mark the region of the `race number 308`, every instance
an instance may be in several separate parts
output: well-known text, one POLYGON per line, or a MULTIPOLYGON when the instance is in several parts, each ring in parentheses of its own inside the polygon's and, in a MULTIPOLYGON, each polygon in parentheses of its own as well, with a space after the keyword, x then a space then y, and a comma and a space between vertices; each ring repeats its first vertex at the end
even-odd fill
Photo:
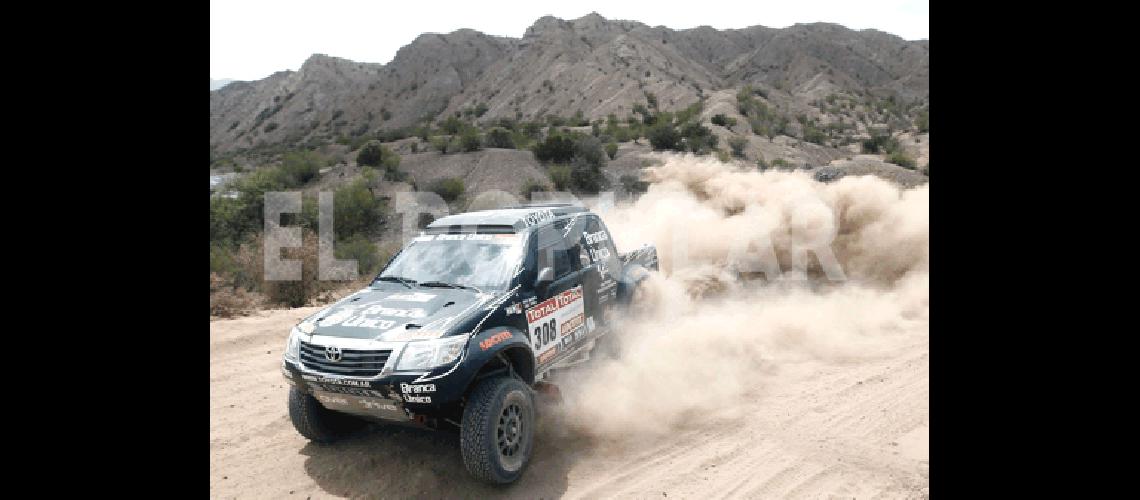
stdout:
POLYGON ((541 351, 543 347, 556 340, 557 336, 556 320, 553 317, 550 321, 534 328, 533 334, 535 345, 534 349, 536 352, 541 351))

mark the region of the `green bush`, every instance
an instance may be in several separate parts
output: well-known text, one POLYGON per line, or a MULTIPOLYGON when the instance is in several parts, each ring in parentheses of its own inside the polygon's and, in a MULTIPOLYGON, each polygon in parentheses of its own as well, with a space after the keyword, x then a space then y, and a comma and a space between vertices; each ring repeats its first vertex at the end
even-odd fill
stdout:
POLYGON ((486 134, 484 142, 485 146, 491 148, 495 148, 514 149, 515 147, 511 132, 507 129, 500 127, 494 127, 486 134))
POLYGON ((610 160, 616 159, 616 155, 618 150, 618 146, 616 142, 611 141, 605 145, 605 150, 610 160))
POLYGON ((547 185, 533 179, 529 179, 523 184, 522 193, 526 198, 528 200, 533 200, 532 196, 534 192, 546 192, 550 190, 547 185))
POLYGON ((337 239, 346 239, 357 234, 369 234, 372 229, 379 226, 378 222, 382 220, 384 215, 382 202, 377 199, 368 187, 368 182, 362 178, 336 190, 334 194, 334 202, 335 232, 337 239))
POLYGON ((570 191, 572 181, 571 176, 571 167, 567 165, 554 165, 548 168, 548 172, 553 183, 556 191, 570 191))
POLYGON ((683 146, 681 150, 687 149, 691 152, 698 154, 704 154, 716 148, 718 139, 709 128, 694 122, 683 125, 680 132, 683 137, 683 146))
POLYGON ((640 180, 637 175, 625 174, 620 177, 620 181, 625 191, 638 194, 646 192, 649 184, 648 182, 640 180))
POLYGON ((743 153, 745 147, 747 146, 748 142, 744 137, 738 136, 734 136, 729 139, 729 145, 732 151, 732 155, 739 158, 744 156, 743 153))
POLYGON ((459 133, 464 124, 463 122, 454 116, 450 116, 439 125, 441 129, 445 134, 454 135, 459 133))
POLYGON ((711 122, 716 125, 724 127, 731 127, 737 125, 737 119, 730 117, 728 117, 724 114, 717 114, 712 117, 711 122))
POLYGON ((377 274, 386 259, 382 259, 377 246, 360 233, 345 240, 337 242, 335 246, 335 258, 343 260, 356 260, 359 276, 371 276, 377 274))
POLYGON ((466 152, 473 152, 482 149, 482 140, 476 128, 471 127, 463 130, 459 138, 461 149, 466 152))
POLYGON ((465 189, 463 181, 458 178, 452 177, 440 179, 432 183, 429 190, 437 194, 446 201, 450 203, 455 201, 464 193, 465 189))
POLYGON ((439 136, 433 136, 430 141, 432 148, 438 151, 442 154, 455 153, 461 148, 457 137, 439 136))
POLYGON ((786 169, 792 167, 790 163, 785 160, 781 158, 777 158, 771 162, 771 167, 778 169, 786 169))
POLYGON ((654 150, 684 150, 681 141, 681 136, 676 130, 672 124, 663 122, 655 125, 649 129, 648 136, 650 142, 654 150))
POLYGON ((315 151, 286 153, 283 157, 280 169, 282 184, 288 187, 299 187, 316 178, 321 167, 327 164, 327 160, 315 151))
POLYGON ((562 163, 567 163, 571 161, 574 155, 574 141, 568 137, 558 133, 552 133, 534 147, 533 152, 536 159, 541 162, 562 163))
POLYGON ((916 121, 916 125, 920 133, 928 133, 929 131, 928 110, 922 110, 918 115, 916 121))
POLYGON ((904 152, 900 150, 901 151, 896 151, 890 154, 887 160, 888 163, 892 163, 911 170, 915 170, 917 166, 915 160, 910 157, 904 152))
POLYGON ((400 160, 400 156, 389 149, 378 140, 369 140, 363 146, 358 153, 356 161, 360 165, 365 166, 382 167, 388 169, 398 167, 400 160))
POLYGON ((726 151, 722 150, 716 150, 716 156, 719 161, 726 163, 730 162, 732 157, 730 153, 726 151))

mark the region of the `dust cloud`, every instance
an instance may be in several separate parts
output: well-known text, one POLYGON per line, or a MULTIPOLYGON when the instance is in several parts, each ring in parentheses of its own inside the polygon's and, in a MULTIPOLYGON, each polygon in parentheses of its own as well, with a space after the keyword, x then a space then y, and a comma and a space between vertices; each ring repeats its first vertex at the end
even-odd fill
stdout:
POLYGON ((620 360, 604 360, 589 369, 565 373, 569 383, 560 383, 565 404, 558 410, 571 429, 605 439, 664 435, 700 420, 746 418, 745 401, 754 401, 779 380, 780 370, 802 362, 844 363, 891 355, 892 349, 924 341, 928 336, 929 272, 928 184, 907 191, 876 177, 846 177, 831 183, 815 182, 807 172, 755 171, 689 155, 667 155, 660 166, 647 168, 648 190, 637 202, 602 213, 622 253, 648 241, 657 246, 662 271, 649 279, 635 311, 615 324, 622 354, 620 360))

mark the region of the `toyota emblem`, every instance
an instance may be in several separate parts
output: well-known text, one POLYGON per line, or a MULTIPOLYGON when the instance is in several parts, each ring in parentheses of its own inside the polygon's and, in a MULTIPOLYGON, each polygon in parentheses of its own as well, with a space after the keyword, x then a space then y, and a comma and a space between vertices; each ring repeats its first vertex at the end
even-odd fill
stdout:
POLYGON ((341 348, 334 346, 326 346, 325 351, 325 355, 326 359, 332 362, 338 362, 342 360, 342 355, 341 348))

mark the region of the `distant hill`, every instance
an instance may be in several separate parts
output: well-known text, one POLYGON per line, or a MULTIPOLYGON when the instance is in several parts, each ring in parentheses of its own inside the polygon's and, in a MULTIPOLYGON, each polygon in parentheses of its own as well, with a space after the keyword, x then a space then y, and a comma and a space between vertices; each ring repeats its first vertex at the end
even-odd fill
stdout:
POLYGON ((222 79, 216 80, 211 78, 210 83, 210 90, 212 91, 220 89, 236 80, 230 79, 222 79))
POLYGON ((283 71, 254 82, 233 82, 211 93, 210 141, 212 153, 229 153, 258 147, 295 144, 303 141, 332 142, 340 138, 416 125, 466 111, 482 125, 501 118, 532 120, 554 115, 595 120, 613 114, 622 120, 630 116, 635 105, 645 105, 654 98, 661 110, 678 110, 698 101, 722 101, 725 114, 735 114, 734 93, 748 84, 774 110, 793 119, 802 115, 825 123, 854 124, 853 132, 862 133, 877 125, 896 130, 914 129, 914 120, 929 98, 929 41, 910 41, 875 30, 854 31, 831 23, 800 24, 781 29, 758 26, 733 30, 718 30, 708 27, 678 30, 631 21, 611 20, 592 14, 570 21, 547 16, 536 21, 520 39, 490 36, 467 28, 446 34, 423 34, 399 50, 389 64, 364 63, 318 54, 307 59, 298 71, 283 71))

